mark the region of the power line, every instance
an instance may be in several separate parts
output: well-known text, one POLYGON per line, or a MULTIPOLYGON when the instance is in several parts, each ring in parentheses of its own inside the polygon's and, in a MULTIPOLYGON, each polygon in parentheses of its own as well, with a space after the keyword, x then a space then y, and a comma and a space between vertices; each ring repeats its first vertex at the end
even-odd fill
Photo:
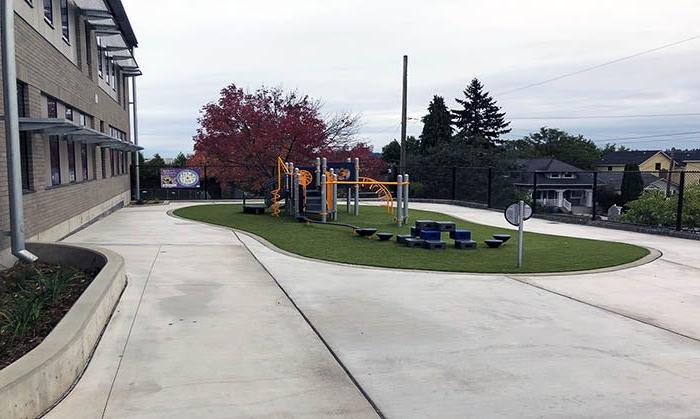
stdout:
POLYGON ((630 55, 585 68, 540 81, 502 92, 494 95, 495 96, 502 96, 530 88, 540 86, 555 81, 580 74, 614 64, 635 58, 644 55, 659 51, 668 48, 692 41, 700 38, 700 34, 692 37, 677 41, 630 55))
POLYGON ((671 113, 667 114, 641 114, 619 115, 593 115, 571 116, 534 116, 510 117, 507 119, 514 120, 569 120, 592 119, 611 119, 634 118, 649 118, 672 117, 683 117, 700 116, 700 113, 671 113))
POLYGON ((600 141, 617 141, 634 140, 651 138, 668 137, 687 135, 693 135, 700 134, 700 131, 695 131, 693 132, 683 132, 673 133, 661 134, 649 135, 634 137, 628 137, 612 138, 600 141))

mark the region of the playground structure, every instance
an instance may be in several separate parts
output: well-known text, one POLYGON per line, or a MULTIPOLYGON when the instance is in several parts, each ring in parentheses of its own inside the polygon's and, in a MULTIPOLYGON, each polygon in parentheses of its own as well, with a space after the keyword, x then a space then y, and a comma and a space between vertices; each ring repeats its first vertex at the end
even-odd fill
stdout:
MULTIPOLYGON (((404 225, 408 219, 409 185, 409 174, 398 175, 396 182, 388 182, 360 176, 360 159, 348 159, 344 162, 328 162, 326 158, 317 158, 313 167, 295 167, 294 163, 285 161, 278 156, 276 172, 276 188, 271 191, 270 205, 272 216, 279 217, 283 209, 291 216, 310 221, 309 216, 319 217, 321 223, 337 221, 339 208, 339 190, 345 189, 347 212, 359 217, 360 188, 367 188, 375 193, 386 209, 388 214, 393 215, 398 226, 404 225), (391 192, 391 187, 396 187, 396 199, 391 192)), ((359 233, 360 228, 348 225, 359 233)))

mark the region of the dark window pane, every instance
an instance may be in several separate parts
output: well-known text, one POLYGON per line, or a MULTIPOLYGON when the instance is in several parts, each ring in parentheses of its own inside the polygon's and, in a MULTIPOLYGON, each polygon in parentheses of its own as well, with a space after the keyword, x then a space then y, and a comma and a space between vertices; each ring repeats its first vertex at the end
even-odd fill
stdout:
POLYGON ((27 132, 20 132, 20 147, 21 163, 22 185, 23 190, 28 191, 32 190, 32 175, 31 152, 31 140, 27 132))
POLYGON ((57 109, 57 102, 56 100, 51 98, 47 98, 48 106, 48 118, 58 118, 57 109))
POLYGON ((87 144, 83 143, 82 143, 80 147, 81 156, 82 174, 82 179, 83 181, 88 180, 88 149, 87 144))
POLYGON ((49 22, 53 23, 53 1, 51 0, 43 0, 44 10, 44 16, 49 22))
POLYGON ((60 163, 60 155, 59 140, 57 136, 49 136, 50 149, 51 171, 51 183, 54 187, 61 184, 60 163))
POLYGON ((73 121, 73 109, 68 107, 66 107, 65 114, 65 119, 68 120, 73 121))
POLYGON ((27 117, 26 105, 27 107, 26 93, 26 85, 22 83, 18 82, 17 85, 17 93, 18 115, 20 117, 27 117))
POLYGON ((67 144, 68 159, 69 179, 70 182, 76 182, 76 172, 75 147, 75 143, 70 140, 67 144))
POLYGON ((67 40, 70 40, 69 28, 69 24, 68 7, 67 0, 60 0, 61 16, 62 33, 64 38, 67 40))

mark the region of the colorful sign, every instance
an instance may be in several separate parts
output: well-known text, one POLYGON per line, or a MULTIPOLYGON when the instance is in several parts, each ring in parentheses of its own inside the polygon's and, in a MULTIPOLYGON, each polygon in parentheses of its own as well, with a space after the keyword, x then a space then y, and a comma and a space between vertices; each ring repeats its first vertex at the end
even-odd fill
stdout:
POLYGON ((161 183, 161 187, 165 189, 180 188, 200 188, 200 180, 201 176, 199 168, 161 168, 160 171, 161 183))

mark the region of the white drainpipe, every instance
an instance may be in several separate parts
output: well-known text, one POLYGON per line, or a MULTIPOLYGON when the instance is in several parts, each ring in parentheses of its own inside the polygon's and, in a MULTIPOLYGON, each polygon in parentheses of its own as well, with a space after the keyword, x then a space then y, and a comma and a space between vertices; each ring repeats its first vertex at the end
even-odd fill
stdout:
POLYGON ((11 246, 13 255, 24 262, 35 262, 38 258, 26 249, 24 224, 21 163, 19 136, 19 128, 17 94, 16 64, 14 30, 14 0, 3 0, 2 22, 0 28, 2 43, 4 110, 8 178, 11 246))

